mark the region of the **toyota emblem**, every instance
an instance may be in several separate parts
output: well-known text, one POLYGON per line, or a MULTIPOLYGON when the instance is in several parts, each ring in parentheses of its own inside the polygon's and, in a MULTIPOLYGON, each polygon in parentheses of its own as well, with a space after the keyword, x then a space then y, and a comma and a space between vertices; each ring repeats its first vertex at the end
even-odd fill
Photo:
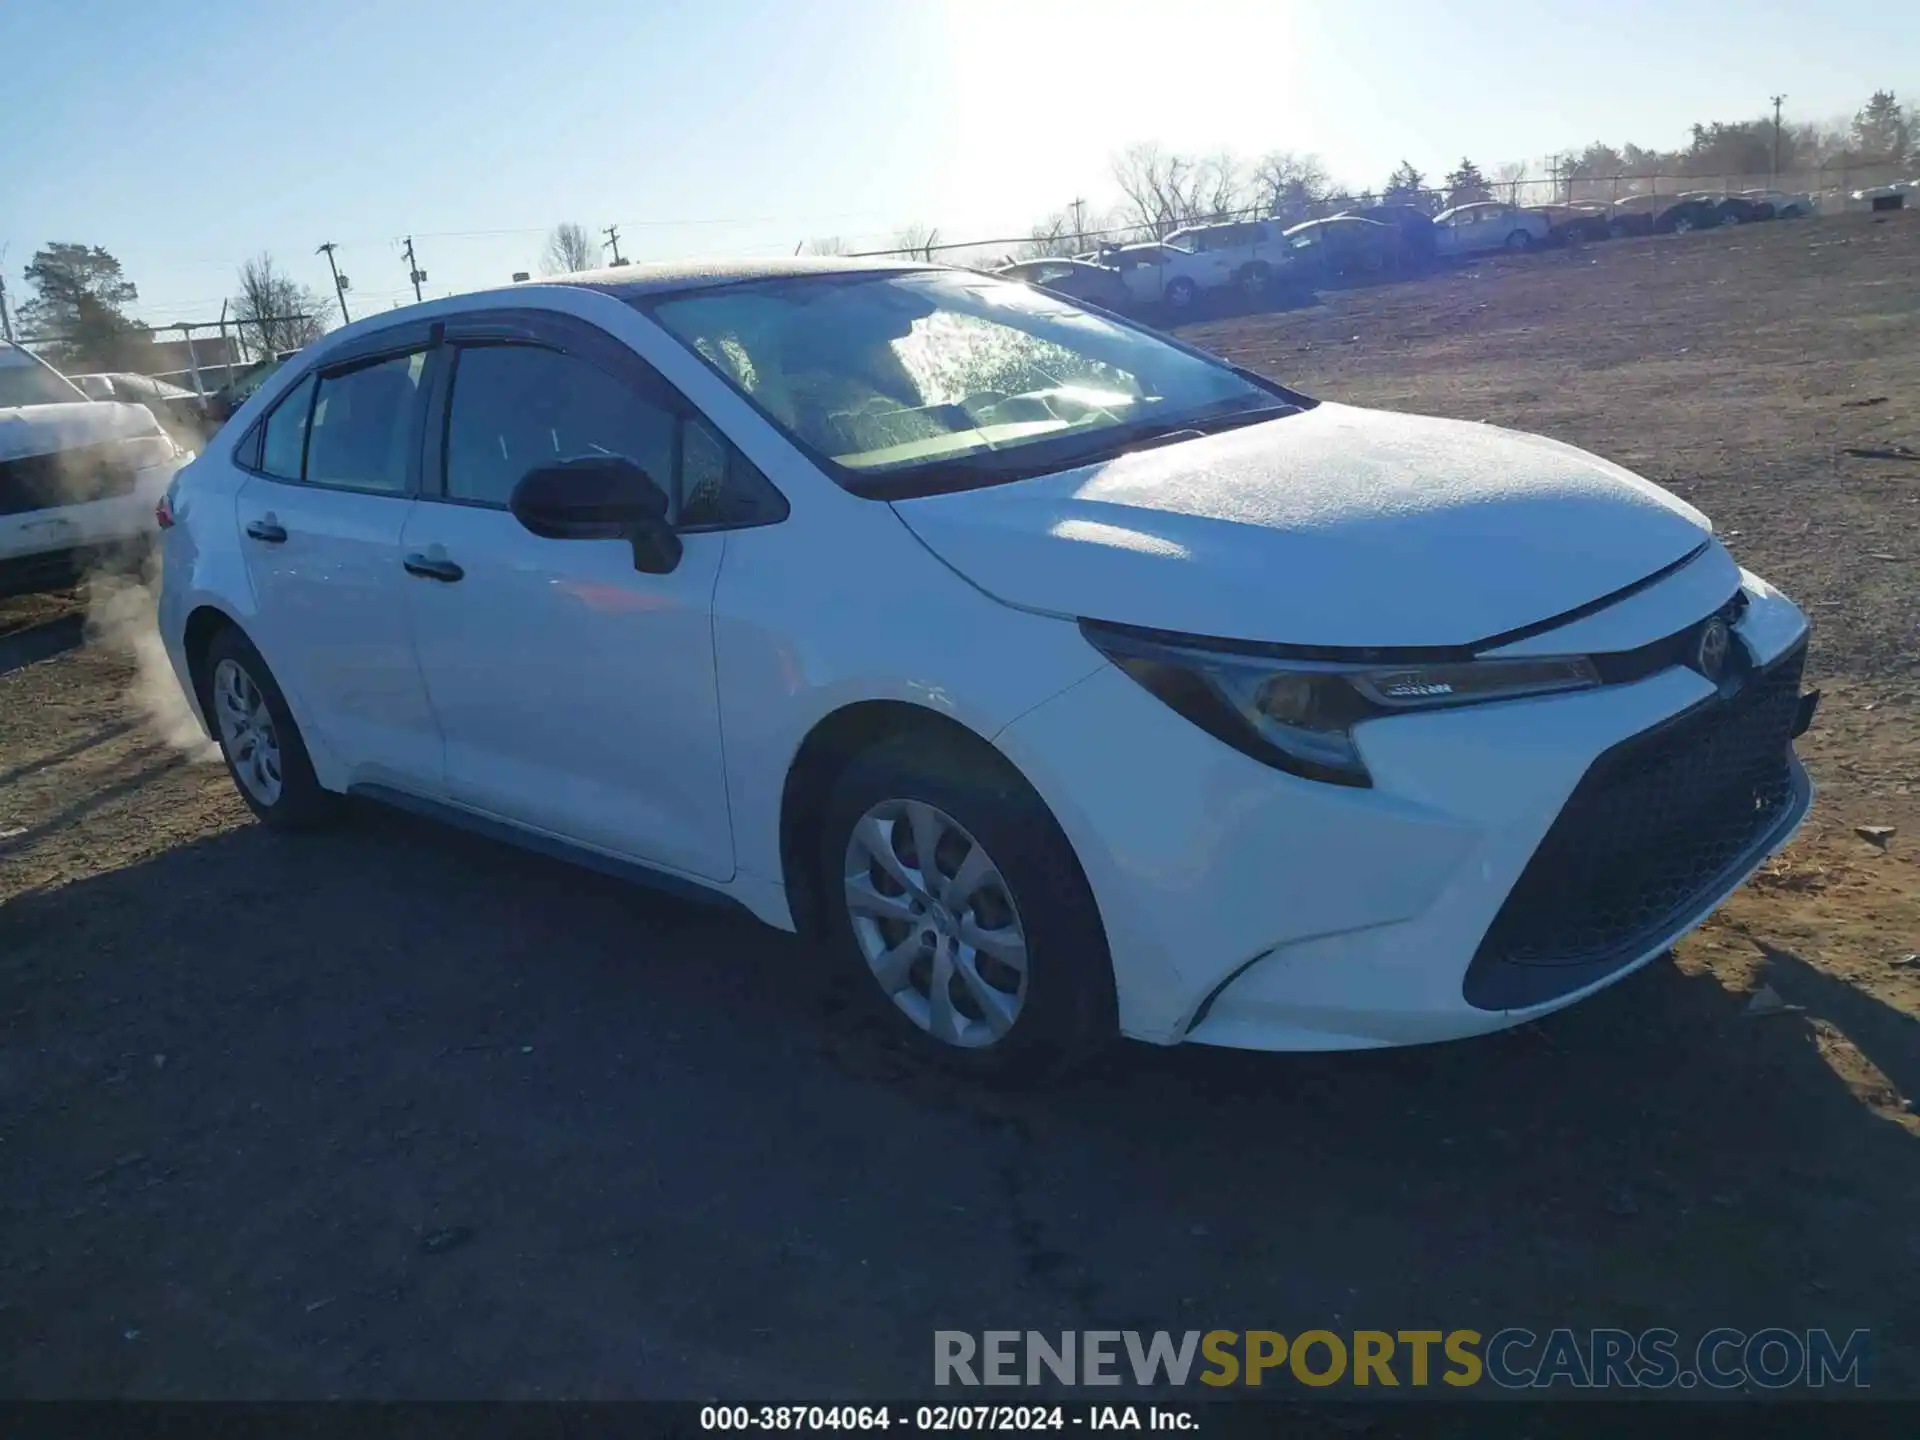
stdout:
POLYGON ((1703 676, 1717 682, 1725 671, 1731 645, 1731 633, 1725 621, 1717 615, 1708 620, 1699 633, 1694 665, 1703 676))

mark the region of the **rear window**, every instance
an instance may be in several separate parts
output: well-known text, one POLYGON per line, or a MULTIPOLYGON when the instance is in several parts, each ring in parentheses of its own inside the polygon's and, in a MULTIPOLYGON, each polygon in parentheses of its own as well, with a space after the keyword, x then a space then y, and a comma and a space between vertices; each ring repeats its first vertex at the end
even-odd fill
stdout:
POLYGON ((384 360, 320 379, 310 420, 304 478, 309 484, 383 493, 403 493, 408 486, 408 445, 413 435, 414 401, 426 359, 424 350, 384 360))
POLYGON ((301 477, 315 380, 309 376, 276 406, 265 422, 259 467, 267 475, 296 482, 301 477))

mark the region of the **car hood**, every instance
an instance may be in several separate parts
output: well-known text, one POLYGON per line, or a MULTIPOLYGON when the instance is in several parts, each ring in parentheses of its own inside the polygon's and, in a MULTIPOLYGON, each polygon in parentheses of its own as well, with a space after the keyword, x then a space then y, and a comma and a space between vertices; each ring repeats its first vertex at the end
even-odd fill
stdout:
POLYGON ((144 438, 164 433, 153 415, 144 406, 115 402, 77 401, 0 409, 0 461, 57 453, 110 440, 144 438))
POLYGON ((1711 535, 1706 516, 1625 469, 1559 442, 1491 426, 1323 404, 1296 415, 1059 474, 967 491, 894 502, 898 515, 934 553, 986 593, 1022 608, 1212 637, 1342 648, 1466 645, 1555 618, 1619 591, 1685 558, 1711 535))

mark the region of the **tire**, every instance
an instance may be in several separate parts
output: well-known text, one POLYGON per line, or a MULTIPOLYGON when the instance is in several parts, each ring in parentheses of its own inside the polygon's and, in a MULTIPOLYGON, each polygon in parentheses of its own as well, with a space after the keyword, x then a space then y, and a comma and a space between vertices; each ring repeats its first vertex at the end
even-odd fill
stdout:
POLYGON ((1613 222, 1608 225, 1607 231, 1608 237, 1616 240, 1628 238, 1630 233, 1628 227, 1619 222, 1613 222))
POLYGON ((258 651, 240 630, 230 625, 214 634, 200 662, 198 679, 202 705, 240 797, 263 823, 276 830, 298 832, 322 828, 337 817, 341 798, 320 787, 303 740, 281 690, 258 651))
POLYGON ((1690 233, 1696 229, 1696 224, 1692 218, 1687 216, 1680 216, 1675 219, 1671 226, 1672 233, 1679 234, 1690 233))
POLYGON ((1533 243, 1533 236, 1525 230, 1516 230, 1507 237, 1505 243, 1505 248, 1511 251, 1524 251, 1530 249, 1533 243))
POLYGON ((986 1079, 1029 1083, 1073 1068, 1117 1038, 1117 1013, 1111 964, 1100 915, 1069 843, 1040 798, 997 757, 942 737, 911 735, 883 742, 853 757, 830 789, 817 841, 817 868, 829 950, 838 974, 882 1025, 934 1062, 986 1079), (919 852, 923 836, 933 839, 935 882, 925 882, 919 852), (995 936, 992 944, 970 944, 966 937, 995 936))
POLYGON ((1265 261, 1252 261, 1239 272, 1238 283, 1242 294, 1250 299, 1257 299, 1265 296, 1271 290, 1273 278, 1271 268, 1265 261))
POLYGON ((1189 311, 1193 308, 1198 298, 1198 287, 1190 278, 1180 277, 1168 283, 1163 293, 1163 297, 1167 306, 1173 310, 1182 312, 1189 311))

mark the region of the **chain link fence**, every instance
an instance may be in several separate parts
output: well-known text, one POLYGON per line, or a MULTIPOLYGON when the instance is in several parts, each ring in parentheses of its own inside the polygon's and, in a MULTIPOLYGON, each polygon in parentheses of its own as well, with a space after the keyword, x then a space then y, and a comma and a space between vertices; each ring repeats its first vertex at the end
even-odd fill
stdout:
POLYGON ((1869 203, 1851 198, 1859 192, 1918 179, 1911 164, 1890 161, 1844 163, 1779 172, 1710 174, 1646 171, 1589 176, 1572 170, 1486 182, 1483 193, 1457 196, 1439 188, 1392 192, 1337 193, 1295 200, 1277 207, 1270 203, 1154 221, 1088 226, 1065 225, 1027 233, 849 251, 854 258, 944 259, 950 263, 989 265, 1024 259, 1060 256, 1093 256, 1105 248, 1163 240, 1181 229, 1266 219, 1289 225, 1386 204, 1409 204, 1431 215, 1468 200, 1486 200, 1543 210, 1558 206, 1607 206, 1636 197, 1737 196, 1756 191, 1806 197, 1809 212, 1827 214, 1867 208, 1869 203))

